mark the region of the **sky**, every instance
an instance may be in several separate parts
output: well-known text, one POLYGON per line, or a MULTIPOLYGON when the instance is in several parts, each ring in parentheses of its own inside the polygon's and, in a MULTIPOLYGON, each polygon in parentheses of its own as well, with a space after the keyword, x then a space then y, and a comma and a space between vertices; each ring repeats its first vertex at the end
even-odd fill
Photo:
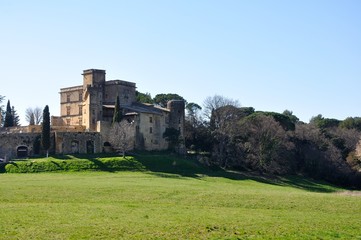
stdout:
POLYGON ((50 1, 0 0, 0 83, 0 94, 14 106, 21 119, 21 123, 25 126, 25 109, 49 106, 51 115, 58 116, 60 112, 60 88, 82 85, 82 71, 86 69, 105 69, 107 80, 119 79, 137 83, 137 91, 150 93, 152 97, 160 93, 177 93, 189 101, 201 105, 208 96, 220 95, 239 101, 242 107, 253 107, 257 110, 280 112, 290 110, 304 122, 321 113, 324 117, 342 120, 348 117, 361 116, 360 98, 361 78, 361 0, 293 0, 217 0, 130 0, 126 1, 74 0, 50 1))

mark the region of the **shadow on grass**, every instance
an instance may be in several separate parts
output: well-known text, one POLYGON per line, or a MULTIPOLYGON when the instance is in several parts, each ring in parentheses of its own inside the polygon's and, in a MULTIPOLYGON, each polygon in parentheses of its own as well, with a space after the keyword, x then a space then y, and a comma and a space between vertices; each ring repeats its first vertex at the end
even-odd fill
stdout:
MULTIPOLYGON (((99 158, 119 157, 119 155, 109 154, 89 154, 67 155, 61 155, 51 156, 55 159, 63 160, 82 159, 92 162, 95 166, 95 170, 110 172, 114 172, 127 170, 134 171, 140 171, 144 170, 149 171, 150 174, 166 178, 177 178, 186 177, 200 179, 204 176, 217 177, 240 181, 245 180, 251 180, 266 184, 281 186, 286 186, 301 189, 306 191, 327 193, 337 191, 337 188, 325 182, 311 180, 302 176, 286 176, 263 175, 256 172, 238 171, 229 171, 219 168, 214 168, 208 167, 202 164, 194 157, 184 157, 167 152, 140 152, 132 154, 132 164, 124 166, 120 166, 126 168, 117 168, 111 165, 107 166, 103 161, 99 160, 99 158), (134 162, 138 164, 140 165, 134 165, 134 162)), ((0 167, 0 173, 5 172, 3 168, 0 167)))
POLYGON ((312 192, 329 193, 337 191, 337 188, 328 183, 315 181, 315 180, 308 179, 302 176, 280 176, 260 174, 255 172, 249 172, 229 171, 218 168, 211 168, 203 165, 193 158, 186 158, 175 155, 167 154, 151 154, 140 154, 135 157, 135 159, 145 166, 146 170, 151 171, 151 174, 162 177, 169 178, 175 178, 184 177, 197 178, 199 179, 204 176, 225 178, 238 181, 247 180, 251 180, 266 184, 281 186, 286 186, 300 189, 312 192))

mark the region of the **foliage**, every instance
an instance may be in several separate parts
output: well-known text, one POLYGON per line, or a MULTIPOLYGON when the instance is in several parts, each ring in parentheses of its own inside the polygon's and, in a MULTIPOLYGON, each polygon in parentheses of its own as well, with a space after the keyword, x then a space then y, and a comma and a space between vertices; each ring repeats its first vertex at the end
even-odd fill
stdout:
POLYGON ((185 99, 177 94, 171 93, 167 93, 169 94, 158 94, 153 98, 153 102, 164 108, 168 106, 167 105, 168 101, 175 100, 183 100, 187 103, 185 99))
POLYGON ((4 127, 13 127, 14 125, 14 119, 12 113, 11 105, 10 104, 10 100, 8 100, 6 110, 4 123, 4 127))
POLYGON ((119 96, 118 97, 117 95, 116 100, 113 116, 113 124, 115 123, 119 123, 122 119, 122 112, 120 107, 120 103, 119 96))
POLYGON ((142 93, 138 91, 136 91, 136 98, 137 102, 143 103, 147 103, 152 104, 153 102, 153 100, 150 93, 142 93))
POLYGON ((211 132, 209 128, 205 122, 199 121, 193 122, 188 118, 187 117, 184 125, 185 139, 185 144, 187 149, 198 151, 205 151, 210 152, 212 149, 212 144, 213 144, 211 132))
POLYGON ((318 128, 323 129, 334 127, 338 127, 341 121, 337 120, 338 119, 334 119, 324 118, 320 113, 319 115, 312 117, 310 121, 310 124, 313 124, 317 126, 318 128))
POLYGON ((236 147, 239 147, 238 151, 242 152, 244 157, 243 159, 244 163, 240 163, 241 166, 263 172, 278 174, 292 173, 294 170, 292 162, 295 156, 292 154, 294 146, 285 130, 278 121, 276 121, 272 115, 266 115, 257 114, 255 115, 251 115, 243 119, 239 124, 240 129, 235 137, 237 141, 236 147))
POLYGON ((361 203, 359 197, 335 192, 345 190, 308 179, 294 177, 271 181, 264 178, 257 179, 250 176, 224 172, 223 175, 186 177, 181 175, 158 172, 122 172, 118 173, 96 172, 74 172, 76 173, 6 174, 1 175, 0 216, 0 239, 7 239, 255 239, 357 239, 360 235, 360 223, 359 214, 361 203))
POLYGON ((175 150, 178 145, 179 145, 180 141, 180 131, 174 128, 166 128, 165 132, 163 134, 163 138, 165 138, 169 145, 169 149, 171 150, 175 150))
POLYGON ((8 173, 33 173, 42 172, 65 171, 93 171, 97 170, 110 171, 114 171, 135 170, 139 171, 144 169, 144 166, 137 161, 136 161, 131 157, 124 158, 120 157, 96 158, 76 158, 72 157, 69 159, 63 160, 52 157, 51 158, 41 159, 34 159, 30 161, 16 161, 6 165, 4 170, 8 173))
MULTIPOLYGON (((355 149, 361 134, 355 127, 347 128, 340 126, 340 121, 333 119, 327 119, 319 115, 313 118, 310 124, 301 123, 290 111, 286 111, 282 114, 273 112, 254 112, 253 108, 248 109, 240 108, 231 105, 227 105, 212 111, 211 117, 208 128, 210 135, 202 140, 210 145, 212 157, 210 163, 216 166, 228 169, 239 169, 257 171, 262 173, 281 174, 292 174, 296 173, 308 175, 319 179, 323 179, 336 184, 358 187, 361 185, 358 161, 355 157, 355 149)), ((193 143, 197 132, 192 126, 186 124, 186 139, 193 143)), ((197 149, 197 146, 186 144, 187 148, 197 149)))
POLYGON ((14 107, 15 106, 12 106, 12 110, 11 110, 13 118, 13 125, 16 126, 20 126, 20 120, 19 116, 16 111, 14 107))
POLYGON ((290 119, 291 122, 295 124, 295 123, 299 122, 299 118, 293 114, 293 112, 289 110, 285 110, 282 114, 286 116, 290 119))
POLYGON ((50 141, 50 114, 48 105, 46 105, 43 111, 43 119, 42 126, 41 141, 41 145, 43 148, 43 149, 47 151, 47 155, 48 155, 48 151, 50 147, 51 142, 50 141))
POLYGON ((348 117, 340 123, 340 127, 342 128, 351 129, 355 129, 359 131, 361 131, 361 117, 348 117))
POLYGON ((41 146, 41 135, 39 135, 35 137, 33 144, 33 154, 36 155, 40 154, 41 146))

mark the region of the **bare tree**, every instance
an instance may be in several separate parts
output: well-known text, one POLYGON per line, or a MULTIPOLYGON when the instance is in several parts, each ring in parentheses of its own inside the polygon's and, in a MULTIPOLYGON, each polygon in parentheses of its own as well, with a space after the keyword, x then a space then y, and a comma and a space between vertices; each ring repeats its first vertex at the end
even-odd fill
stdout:
POLYGON ((125 119, 120 122, 114 122, 112 125, 110 133, 109 141, 114 148, 122 153, 123 157, 125 157, 125 153, 130 150, 133 149, 134 145, 135 135, 135 130, 134 123, 125 119))
POLYGON ((220 95, 214 95, 214 96, 206 98, 203 104, 204 116, 209 120, 211 119, 212 113, 215 109, 216 110, 221 107, 228 106, 240 107, 240 104, 238 100, 234 100, 220 95))
POLYGON ((39 107, 35 107, 33 113, 34 111, 34 116, 35 124, 38 125, 42 122, 43 116, 43 112, 41 108, 39 107))
POLYGON ((26 121, 30 124, 28 125, 39 125, 42 121, 42 112, 41 108, 37 107, 33 108, 27 108, 25 114, 26 121))

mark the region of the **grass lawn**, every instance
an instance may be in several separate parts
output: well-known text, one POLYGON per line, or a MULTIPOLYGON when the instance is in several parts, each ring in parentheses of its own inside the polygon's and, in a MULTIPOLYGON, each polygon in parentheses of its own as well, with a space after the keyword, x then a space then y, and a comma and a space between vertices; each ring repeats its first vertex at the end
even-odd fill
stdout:
POLYGON ((150 164, 143 158, 140 162, 153 171, 137 172, 80 172, 62 173, 0 174, 0 239, 361 239, 361 197, 339 194, 340 189, 300 178, 288 178, 281 181, 272 181, 243 176, 236 173, 212 174, 207 175, 180 171, 176 174, 177 164, 173 164, 173 171, 163 171, 150 164))

